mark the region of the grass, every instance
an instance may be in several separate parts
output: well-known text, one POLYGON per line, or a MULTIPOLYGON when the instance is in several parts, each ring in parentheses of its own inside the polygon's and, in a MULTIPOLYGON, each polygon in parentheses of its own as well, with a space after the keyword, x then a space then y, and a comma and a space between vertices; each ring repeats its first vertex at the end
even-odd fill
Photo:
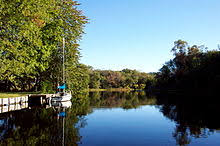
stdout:
POLYGON ((38 92, 5 92, 1 93, 0 91, 0 98, 11 98, 15 97, 26 96, 30 94, 41 94, 38 92))

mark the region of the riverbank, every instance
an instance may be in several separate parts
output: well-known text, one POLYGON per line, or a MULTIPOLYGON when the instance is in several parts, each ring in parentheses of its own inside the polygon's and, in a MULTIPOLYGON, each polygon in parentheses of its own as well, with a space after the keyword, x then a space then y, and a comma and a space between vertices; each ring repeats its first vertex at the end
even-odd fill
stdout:
POLYGON ((134 91, 134 89, 126 88, 110 88, 108 89, 88 89, 85 91, 92 92, 100 92, 104 91, 115 92, 121 92, 134 91))
POLYGON ((0 98, 12 98, 17 97, 26 96, 30 94, 40 94, 40 92, 0 92, 0 98))

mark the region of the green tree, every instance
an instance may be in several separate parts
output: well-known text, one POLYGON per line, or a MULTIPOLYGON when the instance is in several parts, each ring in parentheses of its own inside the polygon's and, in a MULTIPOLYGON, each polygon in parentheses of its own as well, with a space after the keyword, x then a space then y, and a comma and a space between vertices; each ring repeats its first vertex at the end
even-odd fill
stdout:
POLYGON ((89 84, 89 88, 92 89, 99 89, 100 87, 100 83, 101 77, 99 72, 94 70, 91 70, 89 73, 90 80, 89 84))
POLYGON ((68 80, 67 81, 68 87, 73 93, 74 94, 82 93, 85 89, 88 89, 89 79, 89 75, 88 73, 89 71, 87 66, 83 64, 78 64, 78 66, 74 68, 72 68, 74 67, 68 68, 72 70, 68 71, 67 78, 68 80))
POLYGON ((51 82, 51 87, 53 83, 57 83, 61 81, 62 72, 61 68, 62 62, 62 40, 64 37, 66 41, 65 54, 66 59, 65 61, 67 80, 74 78, 68 74, 75 74, 76 70, 80 72, 80 69, 75 69, 80 66, 78 61, 80 56, 78 41, 80 40, 83 33, 83 29, 88 20, 77 7, 78 5, 77 1, 67 0, 64 1, 60 0, 30 0, 12 1, 0 0, 1 9, 0 10, 0 67, 0 80, 5 84, 6 90, 33 90, 33 88, 39 90, 43 82, 51 82))

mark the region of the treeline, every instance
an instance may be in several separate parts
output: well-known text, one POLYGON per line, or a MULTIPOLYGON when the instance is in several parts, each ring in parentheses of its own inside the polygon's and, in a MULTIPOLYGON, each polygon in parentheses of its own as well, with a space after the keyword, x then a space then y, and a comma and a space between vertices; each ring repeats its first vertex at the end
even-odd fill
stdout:
POLYGON ((118 88, 137 89, 144 89, 152 82, 154 78, 154 74, 150 74, 142 72, 136 71, 138 70, 124 69, 120 71, 102 70, 94 70, 91 68, 90 67, 89 74, 89 88, 92 89, 101 89, 118 88))
POLYGON ((179 40, 174 43, 174 46, 171 51, 173 52, 174 58, 164 64, 163 66, 157 74, 155 78, 156 81, 154 87, 155 89, 159 89, 163 91, 167 91, 171 89, 178 90, 184 92, 193 92, 205 95, 213 94, 220 89, 219 82, 220 84, 220 50, 208 50, 203 46, 199 46, 195 45, 191 46, 185 41, 179 40))
POLYGON ((86 67, 78 62, 80 56, 78 40, 79 41, 83 33, 83 29, 88 20, 77 7, 79 5, 76 1, 68 0, 30 0, 26 1, 22 0, 16 1, 0 0, 0 80, 0 91, 46 91, 53 90, 58 84, 63 84, 62 79, 62 61, 63 57, 62 52, 63 42, 63 38, 65 38, 65 75, 68 86, 71 89, 75 92, 82 90, 87 87, 84 81, 88 76, 84 74, 86 67))

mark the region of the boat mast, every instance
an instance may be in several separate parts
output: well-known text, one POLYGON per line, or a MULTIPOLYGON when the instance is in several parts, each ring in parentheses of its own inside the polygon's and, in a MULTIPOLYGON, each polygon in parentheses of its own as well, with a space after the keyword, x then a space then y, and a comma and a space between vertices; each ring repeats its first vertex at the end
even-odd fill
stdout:
MULTIPOLYGON (((64 65, 65 59, 65 51, 64 53, 65 45, 65 38, 63 36, 63 84, 65 87, 65 63, 64 65)), ((64 87, 63 92, 65 92, 65 88, 64 87)))

